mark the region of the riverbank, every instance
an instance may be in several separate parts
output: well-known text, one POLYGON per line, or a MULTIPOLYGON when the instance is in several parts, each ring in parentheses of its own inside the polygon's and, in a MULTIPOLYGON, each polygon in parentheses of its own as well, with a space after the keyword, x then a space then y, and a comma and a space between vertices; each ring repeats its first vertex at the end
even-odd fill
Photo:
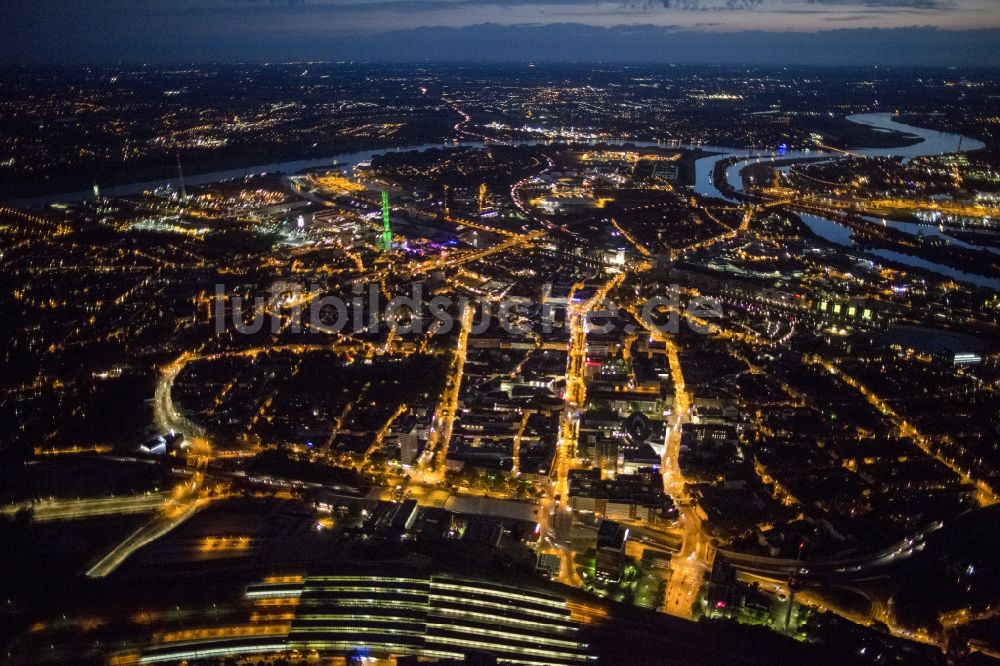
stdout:
MULTIPOLYGON (((835 153, 814 150, 774 152, 770 151, 741 151, 733 149, 723 149, 721 154, 699 160, 696 165, 696 193, 734 203, 741 203, 750 198, 743 189, 743 171, 750 168, 762 171, 788 165, 794 162, 836 157, 835 153)), ((866 257, 893 268, 926 272, 1000 292, 1000 278, 974 273, 922 257, 883 248, 866 248, 854 241, 850 227, 834 219, 801 212, 798 216, 815 235, 829 243, 854 250, 866 257)), ((897 156, 907 160, 915 157, 960 151, 965 152, 983 149, 984 143, 972 138, 906 125, 887 114, 857 114, 846 117, 850 121, 895 132, 907 132, 922 139, 911 145, 894 149, 876 148, 865 148, 852 151, 858 154, 870 156, 897 156)), ((991 258, 989 251, 984 251, 983 262, 991 258)))

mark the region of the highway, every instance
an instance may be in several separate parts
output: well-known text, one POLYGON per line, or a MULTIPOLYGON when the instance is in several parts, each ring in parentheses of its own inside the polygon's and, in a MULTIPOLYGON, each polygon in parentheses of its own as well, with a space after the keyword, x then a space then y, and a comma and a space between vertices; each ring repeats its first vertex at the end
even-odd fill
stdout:
POLYGON ((161 433, 171 431, 184 433, 185 437, 203 435, 203 430, 177 411, 171 396, 173 384, 176 378, 187 363, 196 358, 193 354, 185 353, 168 366, 162 371, 155 387, 153 405, 153 422, 156 429, 161 433))
POLYGON ((201 495, 203 477, 199 473, 193 478, 175 487, 171 497, 157 514, 130 534, 121 542, 115 546, 86 571, 87 576, 93 578, 107 577, 129 558, 135 551, 167 534, 207 504, 209 500, 201 495))
MULTIPOLYGON (((160 504, 160 510, 152 517, 109 551, 87 570, 86 575, 93 578, 104 577, 112 573, 137 550, 168 533, 210 502, 203 488, 204 473, 198 469, 191 476, 180 481, 160 504)), ((187 440, 189 447, 189 461, 199 466, 212 458, 212 445, 204 436, 204 431, 180 413, 173 403, 171 392, 174 381, 186 363, 193 358, 193 354, 184 354, 162 371, 154 393, 154 424, 159 430, 192 433, 187 440)))
POLYGON ((0 508, 0 514, 12 516, 20 509, 30 509, 32 513, 32 521, 37 522, 47 522, 118 515, 138 514, 152 512, 161 508, 170 496, 169 491, 139 495, 103 498, 65 499, 48 499, 35 502, 26 502, 10 507, 0 508))

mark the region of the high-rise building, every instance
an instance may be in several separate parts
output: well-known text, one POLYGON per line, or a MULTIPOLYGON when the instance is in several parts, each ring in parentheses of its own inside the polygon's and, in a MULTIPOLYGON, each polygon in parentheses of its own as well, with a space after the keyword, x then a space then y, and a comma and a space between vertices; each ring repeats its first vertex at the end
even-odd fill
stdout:
POLYGON ((392 247, 392 235, 390 223, 390 213, 389 196, 387 190, 382 190, 382 208, 383 228, 380 245, 382 251, 387 252, 391 251, 392 247))
POLYGON ((628 535, 628 529, 617 522, 609 520, 602 520, 598 528, 595 567, 595 577, 604 581, 614 583, 620 580, 624 569, 625 561, 625 545, 628 535))

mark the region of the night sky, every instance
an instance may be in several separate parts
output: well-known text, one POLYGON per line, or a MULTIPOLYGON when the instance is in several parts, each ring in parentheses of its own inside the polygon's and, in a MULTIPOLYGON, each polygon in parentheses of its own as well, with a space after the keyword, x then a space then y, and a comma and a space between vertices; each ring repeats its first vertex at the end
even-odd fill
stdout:
POLYGON ((73 63, 316 60, 586 60, 808 64, 1000 64, 1000 0, 664 0, 633 2, 566 0, 173 0, 0 0, 0 60, 7 63, 69 62, 73 63))

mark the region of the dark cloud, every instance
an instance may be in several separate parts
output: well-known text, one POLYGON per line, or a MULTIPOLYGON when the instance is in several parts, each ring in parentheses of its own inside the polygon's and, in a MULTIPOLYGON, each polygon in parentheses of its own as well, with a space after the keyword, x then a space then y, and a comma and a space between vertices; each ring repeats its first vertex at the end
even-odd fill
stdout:
MULTIPOLYGON (((857 6, 887 9, 952 9, 958 6, 955 0, 645 0, 639 1, 617 0, 229 0, 232 6, 252 8, 285 9, 303 11, 340 11, 379 10, 405 12, 435 11, 467 7, 494 6, 513 8, 529 6, 563 6, 569 8, 591 8, 599 7, 619 13, 633 12, 640 13, 662 10, 701 11, 745 11, 768 5, 781 12, 786 5, 807 4, 827 6, 857 6)), ((204 9, 208 11, 221 9, 216 5, 206 5, 204 9)))
POLYGON ((592 15, 634 13, 638 15, 668 11, 713 12, 743 11, 761 8, 782 13, 809 5, 828 8, 851 7, 879 8, 887 11, 900 10, 938 10, 963 9, 971 0, 126 0, 96 0, 68 3, 63 0, 34 0, 28 3, 10 4, 10 15, 27 13, 45 17, 86 14, 110 16, 117 15, 249 15, 331 15, 380 11, 418 14, 451 10, 473 11, 479 7, 505 8, 515 12, 520 8, 564 7, 566 11, 592 15))
POLYGON ((742 11, 756 8, 763 4, 763 0, 725 0, 722 2, 695 0, 662 0, 662 4, 664 8, 673 9, 678 9, 692 11, 742 11))
POLYGON ((482 25, 456 29, 430 28, 388 33, 371 44, 381 59, 406 61, 418 57, 422 59, 469 60, 469 53, 476 53, 479 60, 498 60, 644 62, 769 64, 774 65, 932 66, 963 65, 995 66, 1000 64, 1000 30, 941 30, 932 28, 840 29, 806 33, 759 31, 727 32, 704 32, 681 28, 642 25, 597 28, 575 24, 549 24, 541 27, 482 25), (495 46, 487 51, 477 48, 484 42, 495 46))
POLYGON ((831 23, 846 22, 866 21, 870 19, 869 14, 849 14, 849 15, 826 17, 822 17, 820 20, 831 23))
MULTIPOLYGON (((325 32, 287 34, 279 32, 259 33, 252 39, 238 31, 212 33, 210 38, 184 31, 165 31, 161 24, 123 31, 113 40, 104 39, 97 30, 76 30, 60 33, 60 49, 52 49, 33 34, 0 42, 0 62, 142 63, 253 62, 305 60, 519 62, 625 62, 869 66, 1000 66, 1000 29, 968 30, 942 30, 930 28, 844 29, 807 32, 745 31, 709 32, 674 26, 631 25, 607 28, 571 23, 551 23, 543 25, 513 25, 481 24, 458 28, 434 27, 349 35, 333 39, 325 32)), ((845 12, 843 16, 855 16, 864 12, 845 12)))
POLYGON ((958 4, 952 0, 805 0, 810 4, 828 6, 839 6, 843 5, 856 6, 861 6, 884 9, 904 9, 935 10, 958 9, 958 4))
MULTIPOLYGON (((659 32, 645 38, 649 53, 638 49, 621 33, 602 30, 614 26, 628 27, 637 35, 647 28, 665 30, 668 23, 691 35, 703 35, 706 43, 725 44, 727 37, 754 28, 803 35, 796 44, 807 50, 813 47, 810 35, 866 17, 869 27, 902 28, 919 23, 943 28, 926 39, 967 45, 966 58, 992 62, 999 50, 986 47, 997 43, 970 35, 960 38, 959 30, 1000 29, 1000 14, 992 10, 995 0, 75 0, 0 0, 0 57, 7 62, 32 61, 106 62, 115 60, 161 62, 304 59, 381 57, 385 54, 425 59, 440 51, 432 43, 405 53, 391 40, 374 49, 377 37, 416 26, 465 31, 440 35, 480 35, 465 41, 461 53, 473 60, 500 48, 508 59, 518 52, 541 60, 546 54, 524 36, 544 41, 554 35, 579 40, 566 52, 593 59, 614 59, 616 52, 640 59, 670 52, 675 43, 659 44, 659 32), (487 32, 475 27, 490 23, 502 24, 487 32), (571 32, 559 29, 560 22, 577 25, 571 32), (500 27, 518 25, 518 30, 504 32, 500 27), (517 45, 496 42, 509 36, 517 45), (525 32, 533 22, 535 32, 525 32)), ((837 45, 825 57, 834 62, 850 57, 837 45)), ((858 44, 855 49, 881 48, 881 44, 858 44)), ((692 37, 690 48, 700 53, 700 43, 692 37)), ((399 39, 416 39, 416 33, 400 33, 399 39)), ((772 38, 791 45, 794 36, 772 38)), ((942 48, 939 53, 952 57, 950 50, 942 48)))
MULTIPOLYGON (((644 13, 662 10, 705 11, 728 11, 752 9, 764 4, 767 0, 647 0, 640 2, 604 0, 385 0, 378 2, 365 2, 309 5, 310 8, 324 8, 341 10, 352 9, 385 9, 401 11, 435 10, 465 7, 475 7, 488 5, 512 8, 531 6, 560 6, 577 9, 601 7, 605 13, 644 13)), ((267 0, 235 0, 241 2, 261 2, 267 0)))

